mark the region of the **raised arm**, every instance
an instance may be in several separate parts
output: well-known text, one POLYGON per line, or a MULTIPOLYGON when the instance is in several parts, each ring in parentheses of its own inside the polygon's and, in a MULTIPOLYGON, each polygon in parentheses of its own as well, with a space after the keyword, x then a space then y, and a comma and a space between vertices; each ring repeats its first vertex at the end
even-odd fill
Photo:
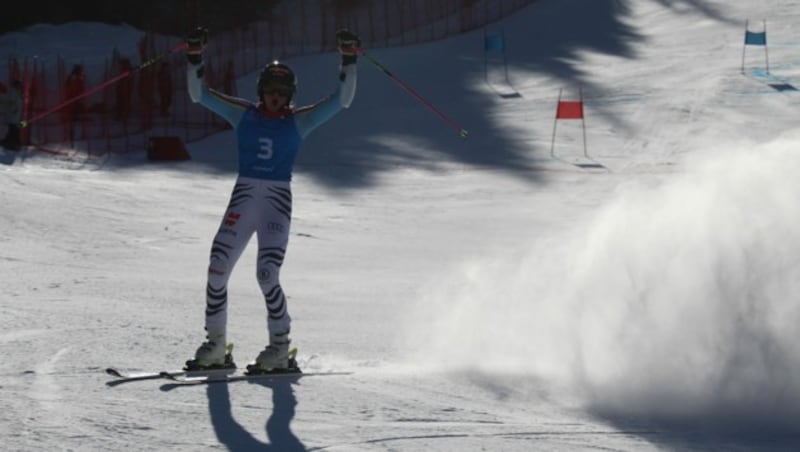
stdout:
POLYGON ((222 117, 235 128, 238 124, 244 111, 251 106, 251 103, 243 99, 221 93, 208 87, 205 81, 204 74, 205 68, 202 55, 208 40, 208 30, 200 26, 187 37, 187 86, 190 97, 194 103, 199 103, 222 117))
POLYGON ((356 52, 360 43, 359 38, 347 29, 337 31, 337 39, 338 49, 341 54, 341 62, 339 74, 339 83, 335 92, 330 96, 311 106, 299 109, 296 113, 296 123, 301 136, 305 137, 320 125, 327 121, 344 108, 348 108, 354 99, 357 82, 357 56, 356 52))

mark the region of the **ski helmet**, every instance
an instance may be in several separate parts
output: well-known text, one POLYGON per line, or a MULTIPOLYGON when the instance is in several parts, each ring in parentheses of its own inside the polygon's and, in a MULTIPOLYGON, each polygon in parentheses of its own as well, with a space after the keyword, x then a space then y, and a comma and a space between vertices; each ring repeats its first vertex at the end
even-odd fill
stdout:
POLYGON ((264 93, 268 92, 273 89, 284 90, 288 92, 288 99, 290 102, 296 89, 297 79, 290 67, 275 60, 264 67, 259 76, 257 83, 257 90, 258 98, 261 99, 264 93))

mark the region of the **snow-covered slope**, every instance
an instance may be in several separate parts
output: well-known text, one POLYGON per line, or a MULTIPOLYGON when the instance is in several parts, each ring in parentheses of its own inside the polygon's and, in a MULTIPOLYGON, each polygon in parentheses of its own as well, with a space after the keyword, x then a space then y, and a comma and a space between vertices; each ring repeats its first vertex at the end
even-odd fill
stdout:
MULTIPOLYGON (((7 450, 597 450, 792 450, 800 447, 800 357, 794 344, 800 322, 800 219, 796 112, 800 93, 769 86, 800 83, 800 14, 794 1, 541 0, 488 30, 503 30, 507 39, 510 88, 485 85, 482 31, 422 46, 367 51, 471 133, 466 141, 362 58, 355 105, 307 139, 295 176, 294 232, 281 279, 290 301, 294 337, 304 369, 346 371, 353 375, 173 389, 155 381, 107 387, 103 368, 113 365, 134 371, 178 368, 202 340, 206 256, 235 179, 231 132, 189 145, 193 162, 151 165, 140 156, 107 160, 58 160, 31 152, 0 155, 9 165, 0 166, 0 269, 1 433, 7 450), (568 97, 584 91, 589 156, 606 169, 582 169, 570 163, 582 157, 580 126, 572 122, 560 124, 556 160, 549 154, 558 89, 568 97), (768 20, 771 78, 758 71, 763 48, 748 48, 746 73, 740 72, 745 21, 768 20), (517 91, 518 97, 498 97, 497 89, 517 91)), ((247 362, 266 344, 265 309, 254 277, 255 247, 250 246, 230 282, 230 335, 239 365, 247 362)), ((337 57, 331 54, 288 61, 300 76, 299 104, 311 102, 334 87, 337 57)), ((253 91, 255 73, 238 81, 240 94, 253 91)), ((66 29, 56 29, 53 45, 70 46, 66 29)), ((19 50, 28 41, 14 34, 19 50)))

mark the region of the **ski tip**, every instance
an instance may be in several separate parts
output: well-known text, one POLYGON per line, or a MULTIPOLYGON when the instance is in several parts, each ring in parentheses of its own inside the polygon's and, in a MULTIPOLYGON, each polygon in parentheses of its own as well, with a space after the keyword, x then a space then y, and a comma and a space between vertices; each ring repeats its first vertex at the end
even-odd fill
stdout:
POLYGON ((288 355, 290 359, 294 359, 296 356, 298 352, 298 349, 296 348, 292 348, 288 351, 288 355))
POLYGON ((122 377, 121 373, 116 369, 114 368, 108 367, 110 368, 106 368, 105 371, 106 373, 112 376, 118 377, 122 377))
POLYGON ((170 372, 166 371, 163 371, 159 372, 159 378, 163 378, 168 380, 177 381, 178 379, 176 375, 170 372))

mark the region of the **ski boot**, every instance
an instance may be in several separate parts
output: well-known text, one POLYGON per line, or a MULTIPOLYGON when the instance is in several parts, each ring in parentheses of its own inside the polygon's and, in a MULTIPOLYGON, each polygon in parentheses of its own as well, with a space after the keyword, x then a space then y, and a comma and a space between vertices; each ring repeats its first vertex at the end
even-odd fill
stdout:
POLYGON ((226 344, 226 333, 224 328, 220 329, 207 329, 207 339, 197 350, 195 354, 195 358, 187 361, 183 370, 192 371, 218 369, 235 369, 236 367, 232 356, 233 344, 226 344))
POLYGON ((254 363, 248 365, 246 373, 251 375, 256 374, 285 373, 300 373, 295 357, 297 350, 293 349, 289 350, 290 340, 287 332, 280 334, 270 334, 270 344, 259 354, 254 363))

